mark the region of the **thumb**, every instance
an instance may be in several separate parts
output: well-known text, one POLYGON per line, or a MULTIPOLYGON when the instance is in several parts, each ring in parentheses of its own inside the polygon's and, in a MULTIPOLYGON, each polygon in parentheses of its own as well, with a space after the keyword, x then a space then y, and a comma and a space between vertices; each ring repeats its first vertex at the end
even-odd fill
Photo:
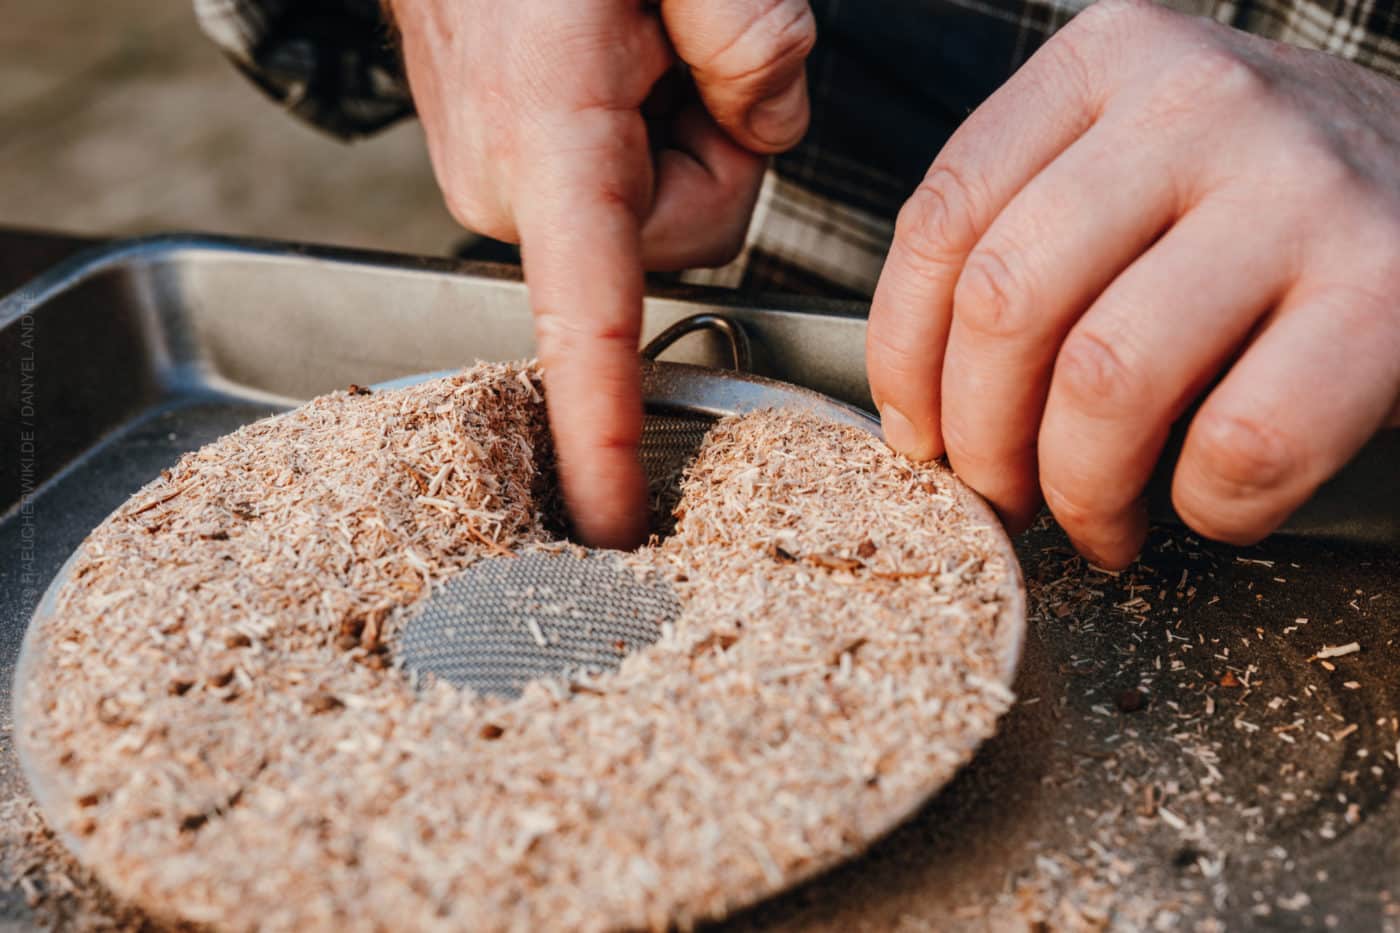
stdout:
POLYGON ((689 67, 704 104, 714 118, 738 143, 756 152, 779 152, 795 146, 807 129, 809 110, 804 64, 816 40, 815 20, 807 0, 662 0, 662 17, 677 54, 689 67))

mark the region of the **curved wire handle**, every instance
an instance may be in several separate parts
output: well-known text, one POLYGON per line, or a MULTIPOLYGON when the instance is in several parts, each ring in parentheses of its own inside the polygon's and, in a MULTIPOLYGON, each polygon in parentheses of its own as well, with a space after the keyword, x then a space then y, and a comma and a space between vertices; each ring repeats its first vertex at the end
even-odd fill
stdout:
POLYGON ((732 319, 714 313, 700 313, 682 319, 670 325, 648 342, 641 351, 641 356, 652 362, 681 338, 695 331, 710 330, 723 338, 731 356, 732 369, 741 373, 750 373, 752 358, 749 338, 741 325, 732 319))

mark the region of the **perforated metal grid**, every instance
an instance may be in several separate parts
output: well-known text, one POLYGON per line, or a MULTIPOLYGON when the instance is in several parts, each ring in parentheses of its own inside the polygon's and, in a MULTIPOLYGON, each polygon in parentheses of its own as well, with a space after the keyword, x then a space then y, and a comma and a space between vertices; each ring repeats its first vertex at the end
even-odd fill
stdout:
POLYGON ((672 513, 680 498, 679 482, 686 466, 690 463, 716 419, 702 413, 679 412, 673 409, 665 412, 649 412, 644 421, 640 450, 640 458, 648 480, 654 532, 664 536, 673 530, 675 522, 672 513))
MULTIPOLYGON (((669 585, 641 580, 612 553, 536 552, 479 561, 437 589, 405 626, 398 641, 405 670, 429 674, 460 687, 511 698, 519 695, 530 681, 545 677, 568 678, 582 672, 597 673, 615 669, 626 655, 657 640, 663 623, 677 618, 681 607, 669 585)), ((644 423, 641 459, 648 476, 660 531, 669 530, 669 514, 678 496, 677 482, 716 419, 708 415, 670 409, 649 413, 644 423)))
POLYGON ((489 558, 473 565, 438 589, 404 628, 400 641, 402 657, 407 670, 429 673, 452 684, 506 697, 517 697, 530 681, 545 677, 569 678, 583 672, 596 673, 616 668, 627 653, 657 641, 663 623, 677 618, 681 607, 669 585, 641 580, 612 553, 530 552, 518 556, 489 558))

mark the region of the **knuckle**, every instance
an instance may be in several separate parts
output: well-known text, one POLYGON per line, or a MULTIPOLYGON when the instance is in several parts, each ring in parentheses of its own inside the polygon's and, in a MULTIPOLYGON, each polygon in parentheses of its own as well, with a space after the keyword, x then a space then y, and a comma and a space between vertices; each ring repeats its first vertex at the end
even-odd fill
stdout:
POLYGON ((1157 13, 1153 0, 1098 0, 1085 8, 1071 23, 1079 30, 1102 29, 1111 26, 1118 28, 1123 22, 1136 23, 1157 13))
POLYGON ((1227 46, 1217 42, 1208 42, 1197 45, 1190 53, 1178 59, 1177 71, 1190 74, 1206 88, 1214 88, 1224 91, 1254 91, 1266 86, 1264 72, 1248 59, 1227 46))
POLYGON ((975 442, 976 436, 974 427, 956 406, 941 406, 939 427, 946 450, 955 470, 963 474, 962 478, 968 482, 969 466, 974 468, 986 460, 981 454, 981 447, 975 442))
POLYGON ((1358 184, 1360 180, 1353 166, 1338 153, 1331 140, 1311 127, 1304 127, 1301 133, 1287 132, 1285 136, 1288 154, 1279 171, 1280 178, 1311 196, 1300 200, 1300 207, 1313 207, 1313 198, 1327 199, 1337 203, 1354 204, 1365 197, 1358 184))
POLYGON ((633 154, 647 151, 649 140, 647 127, 634 108, 605 103, 590 102, 577 106, 561 119, 550 121, 547 128, 542 127, 530 148, 540 155, 587 165, 591 161, 590 173, 596 174, 599 167, 608 167, 610 160, 626 160, 633 154))
POLYGON ((1080 100, 1092 104, 1095 110, 1102 109, 1106 79, 1126 66, 1130 71, 1140 66, 1131 57, 1139 49, 1161 41, 1165 32, 1180 30, 1185 18, 1168 10, 1153 0, 1098 0, 1076 15, 1066 27, 1051 38, 1044 50, 1046 63, 1080 100))
POLYGON ((816 22, 807 0, 771 0, 751 17, 733 38, 697 67, 724 80, 734 82, 763 82, 775 74, 789 76, 802 66, 816 43, 816 22))
POLYGON ((704 212, 699 215, 705 221, 680 231, 664 230, 644 235, 644 254, 650 252, 658 257, 665 256, 667 265, 656 265, 654 269, 683 268, 713 268, 726 265, 738 257, 746 245, 750 214, 740 205, 720 204, 718 212, 704 212))
POLYGON ((476 232, 485 233, 484 225, 473 205, 469 200, 450 192, 444 192, 444 202, 451 217, 460 225, 476 232))
POLYGON ((1139 410, 1149 401, 1145 380, 1146 369, 1131 347, 1115 337, 1088 328, 1072 332, 1063 345, 1056 364, 1055 378, 1058 385, 1078 406, 1092 410, 1113 412, 1139 410))
POLYGON ((1057 54, 1061 63, 1073 66, 1076 75, 1086 79, 1091 78, 1095 70, 1089 67, 1090 63, 1098 60, 1106 52, 1124 43, 1137 33, 1160 34, 1159 20, 1163 11, 1151 0, 1097 0, 1074 17, 1067 26, 1053 37, 1047 47, 1057 54))
POLYGON ((894 242, 922 266, 931 269, 953 265, 970 245, 975 233, 973 201, 970 191, 960 172, 947 165, 935 165, 900 210, 896 220, 894 242))
POLYGON ((792 0, 775 6, 776 26, 765 30, 763 37, 763 53, 761 57, 766 58, 769 68, 781 70, 800 68, 813 49, 817 38, 815 18, 806 0, 792 0))
POLYGON ((746 241, 745 230, 741 227, 735 227, 728 231, 722 236, 718 238, 711 253, 707 258, 707 264, 713 266, 720 266, 728 264, 738 257, 742 251, 746 241))
POLYGON ((1218 42, 1204 42, 1178 58, 1172 67, 1163 72, 1152 89, 1146 115, 1155 121, 1172 120, 1200 111, 1203 105, 1213 102, 1227 102, 1236 106, 1246 103, 1257 109, 1270 94, 1269 82, 1263 72, 1251 62, 1218 42))
POLYGON ((1114 41, 1112 34, 1119 16, 1120 0, 1100 0, 1075 17, 1066 28, 1054 35, 1044 48, 1048 66, 1062 77, 1081 99, 1088 99, 1098 82, 1097 75, 1100 70, 1094 63, 1101 54, 1105 43, 1114 41))
POLYGON ((609 426, 598 430, 588 444, 596 450, 607 452, 634 453, 637 449, 641 434, 640 429, 635 429, 629 426, 609 426))
POLYGON ((1255 417, 1206 411, 1199 413, 1192 426, 1190 439, 1202 472, 1212 479, 1222 494, 1231 498, 1278 487, 1299 470, 1302 460, 1300 446, 1283 432, 1255 417))
POLYGON ((1394 249, 1400 229, 1400 191, 1383 181, 1386 170, 1376 171, 1377 164, 1371 156, 1383 147, 1364 137, 1373 132, 1370 128, 1340 127, 1323 124, 1285 103, 1279 107, 1282 117, 1279 136, 1287 142, 1287 156, 1279 175, 1306 196, 1299 198, 1299 209, 1316 209, 1321 205, 1338 216, 1348 217, 1358 233, 1354 239, 1364 247, 1368 244, 1384 244, 1391 256, 1400 255, 1394 249))
POLYGON ((1085 496, 1084 491, 1048 477, 1042 477, 1042 492, 1047 506, 1061 526, 1072 533, 1095 527, 1112 514, 1109 510, 1085 496))
POLYGON ((746 231, 742 225, 727 224, 722 226, 699 251, 696 260, 698 265, 704 267, 716 267, 725 265, 737 258, 742 251, 746 238, 746 231))
POLYGON ((722 215, 711 227, 711 240, 707 255, 708 264, 717 266, 727 264, 739 256, 746 245, 753 214, 753 198, 744 193, 724 200, 722 215))
POLYGON ((1066 34, 1062 40, 1051 47, 1054 54, 1050 58, 1050 66, 1069 91, 1068 99, 1086 101, 1094 99, 1098 82, 1096 75, 1098 71, 1092 63, 1093 50, 1090 43, 1097 40, 1082 33, 1066 34))
POLYGON ((490 208, 485 199, 470 193, 454 192, 448 194, 444 199, 449 214, 458 224, 467 229, 490 238, 506 242, 513 242, 517 239, 515 227, 508 217, 501 211, 490 208))
POLYGON ((872 324, 867 332, 866 352, 870 379, 888 386, 896 386, 903 389, 921 379, 927 380, 929 374, 920 363, 921 357, 919 348, 913 345, 900 333, 892 333, 890 327, 872 324))
POLYGON ((615 324, 603 321, 593 321, 544 307, 536 307, 534 315, 534 323, 540 360, 547 370, 551 364, 578 359, 590 349, 599 345, 615 344, 632 352, 636 352, 639 336, 637 326, 627 323, 615 324))
POLYGON ((1030 290, 997 248, 978 247, 969 257, 963 268, 954 292, 954 315, 961 324, 979 335, 990 337, 1011 337, 1023 334, 1034 324, 1030 290))
POLYGON ((640 214, 647 192, 631 178, 619 178, 611 175, 594 180, 592 199, 594 204, 610 212, 640 214))

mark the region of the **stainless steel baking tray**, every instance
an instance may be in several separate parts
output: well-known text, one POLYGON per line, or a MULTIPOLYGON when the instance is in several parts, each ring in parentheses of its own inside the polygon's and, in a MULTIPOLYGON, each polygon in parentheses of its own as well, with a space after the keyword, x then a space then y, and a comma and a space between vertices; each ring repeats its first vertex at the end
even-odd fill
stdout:
MULTIPOLYGON (((511 268, 203 237, 172 236, 117 243, 73 257, 0 300, 0 590, 0 714, 8 723, 15 651, 43 591, 67 556, 108 512, 182 455, 244 424, 326 391, 490 359, 524 358, 532 353, 532 330, 524 286, 511 268)), ((807 385, 840 399, 869 404, 862 377, 863 321, 848 307, 817 302, 780 308, 752 308, 694 291, 649 298, 644 333, 647 339, 699 311, 720 310, 744 327, 755 371, 787 381, 808 373, 807 385)), ((716 367, 728 363, 731 347, 711 333, 685 337, 666 358, 716 367)), ((0 798, 20 789, 7 729, 0 738, 0 798)), ((27 917, 16 896, 0 897, 0 921, 27 917)))
MULTIPOLYGON (((52 575, 93 526, 178 456, 244 424, 322 392, 485 359, 519 358, 531 354, 531 329, 524 287, 508 269, 367 253, 201 237, 162 237, 115 244, 75 257, 0 300, 0 597, 0 716, 8 723, 14 661, 28 620, 52 575)), ((1294 596, 1300 614, 1342 614, 1352 591, 1329 596, 1337 579, 1369 595, 1393 581, 1395 544, 1400 538, 1400 433, 1384 435, 1289 526, 1292 533, 1331 536, 1331 541, 1283 536, 1273 545, 1311 585, 1294 596)), ((648 298, 644 332, 649 337, 690 314, 718 310, 741 323, 752 341, 755 372, 809 387, 856 406, 870 406, 863 365, 865 322, 859 305, 814 301, 753 302, 719 292, 689 288, 648 298)), ((1073 632, 1049 636, 1034 630, 1020 692, 1065 691, 1070 711, 1093 700, 1057 671, 1086 649, 1073 632)), ((980 788, 1010 766, 1007 750, 993 748, 961 786, 936 805, 935 824, 1005 810, 1000 803, 985 807, 980 788)), ((886 848, 846 874, 894 905, 909 897, 925 852, 918 843, 902 874, 881 871, 881 859, 902 858, 886 848)), ((1226 598, 1202 620, 1222 630, 1248 618, 1254 596, 1230 602, 1252 564, 1215 582, 1226 598)), ((1013 714, 1006 727, 1017 747, 1036 748, 1045 736, 1075 728, 1066 723, 1026 726, 1048 703, 1013 714)), ((712 337, 688 337, 669 358, 708 365, 725 363, 726 347, 712 337)), ((799 913, 809 903, 840 905, 847 884, 839 879, 795 895, 782 910, 799 913)), ((17 792, 18 778, 7 730, 0 735, 0 798, 17 792)), ((28 922, 20 898, 0 894, 0 924, 28 922)), ((1021 826, 1038 826, 1039 810, 1021 810, 1021 826)), ((1109 794, 1095 789, 1084 796, 1094 806, 1109 794)), ((1242 848, 1231 865, 1255 865, 1242 848)), ((1343 884, 1335 900, 1341 906, 1352 896, 1343 884)))

